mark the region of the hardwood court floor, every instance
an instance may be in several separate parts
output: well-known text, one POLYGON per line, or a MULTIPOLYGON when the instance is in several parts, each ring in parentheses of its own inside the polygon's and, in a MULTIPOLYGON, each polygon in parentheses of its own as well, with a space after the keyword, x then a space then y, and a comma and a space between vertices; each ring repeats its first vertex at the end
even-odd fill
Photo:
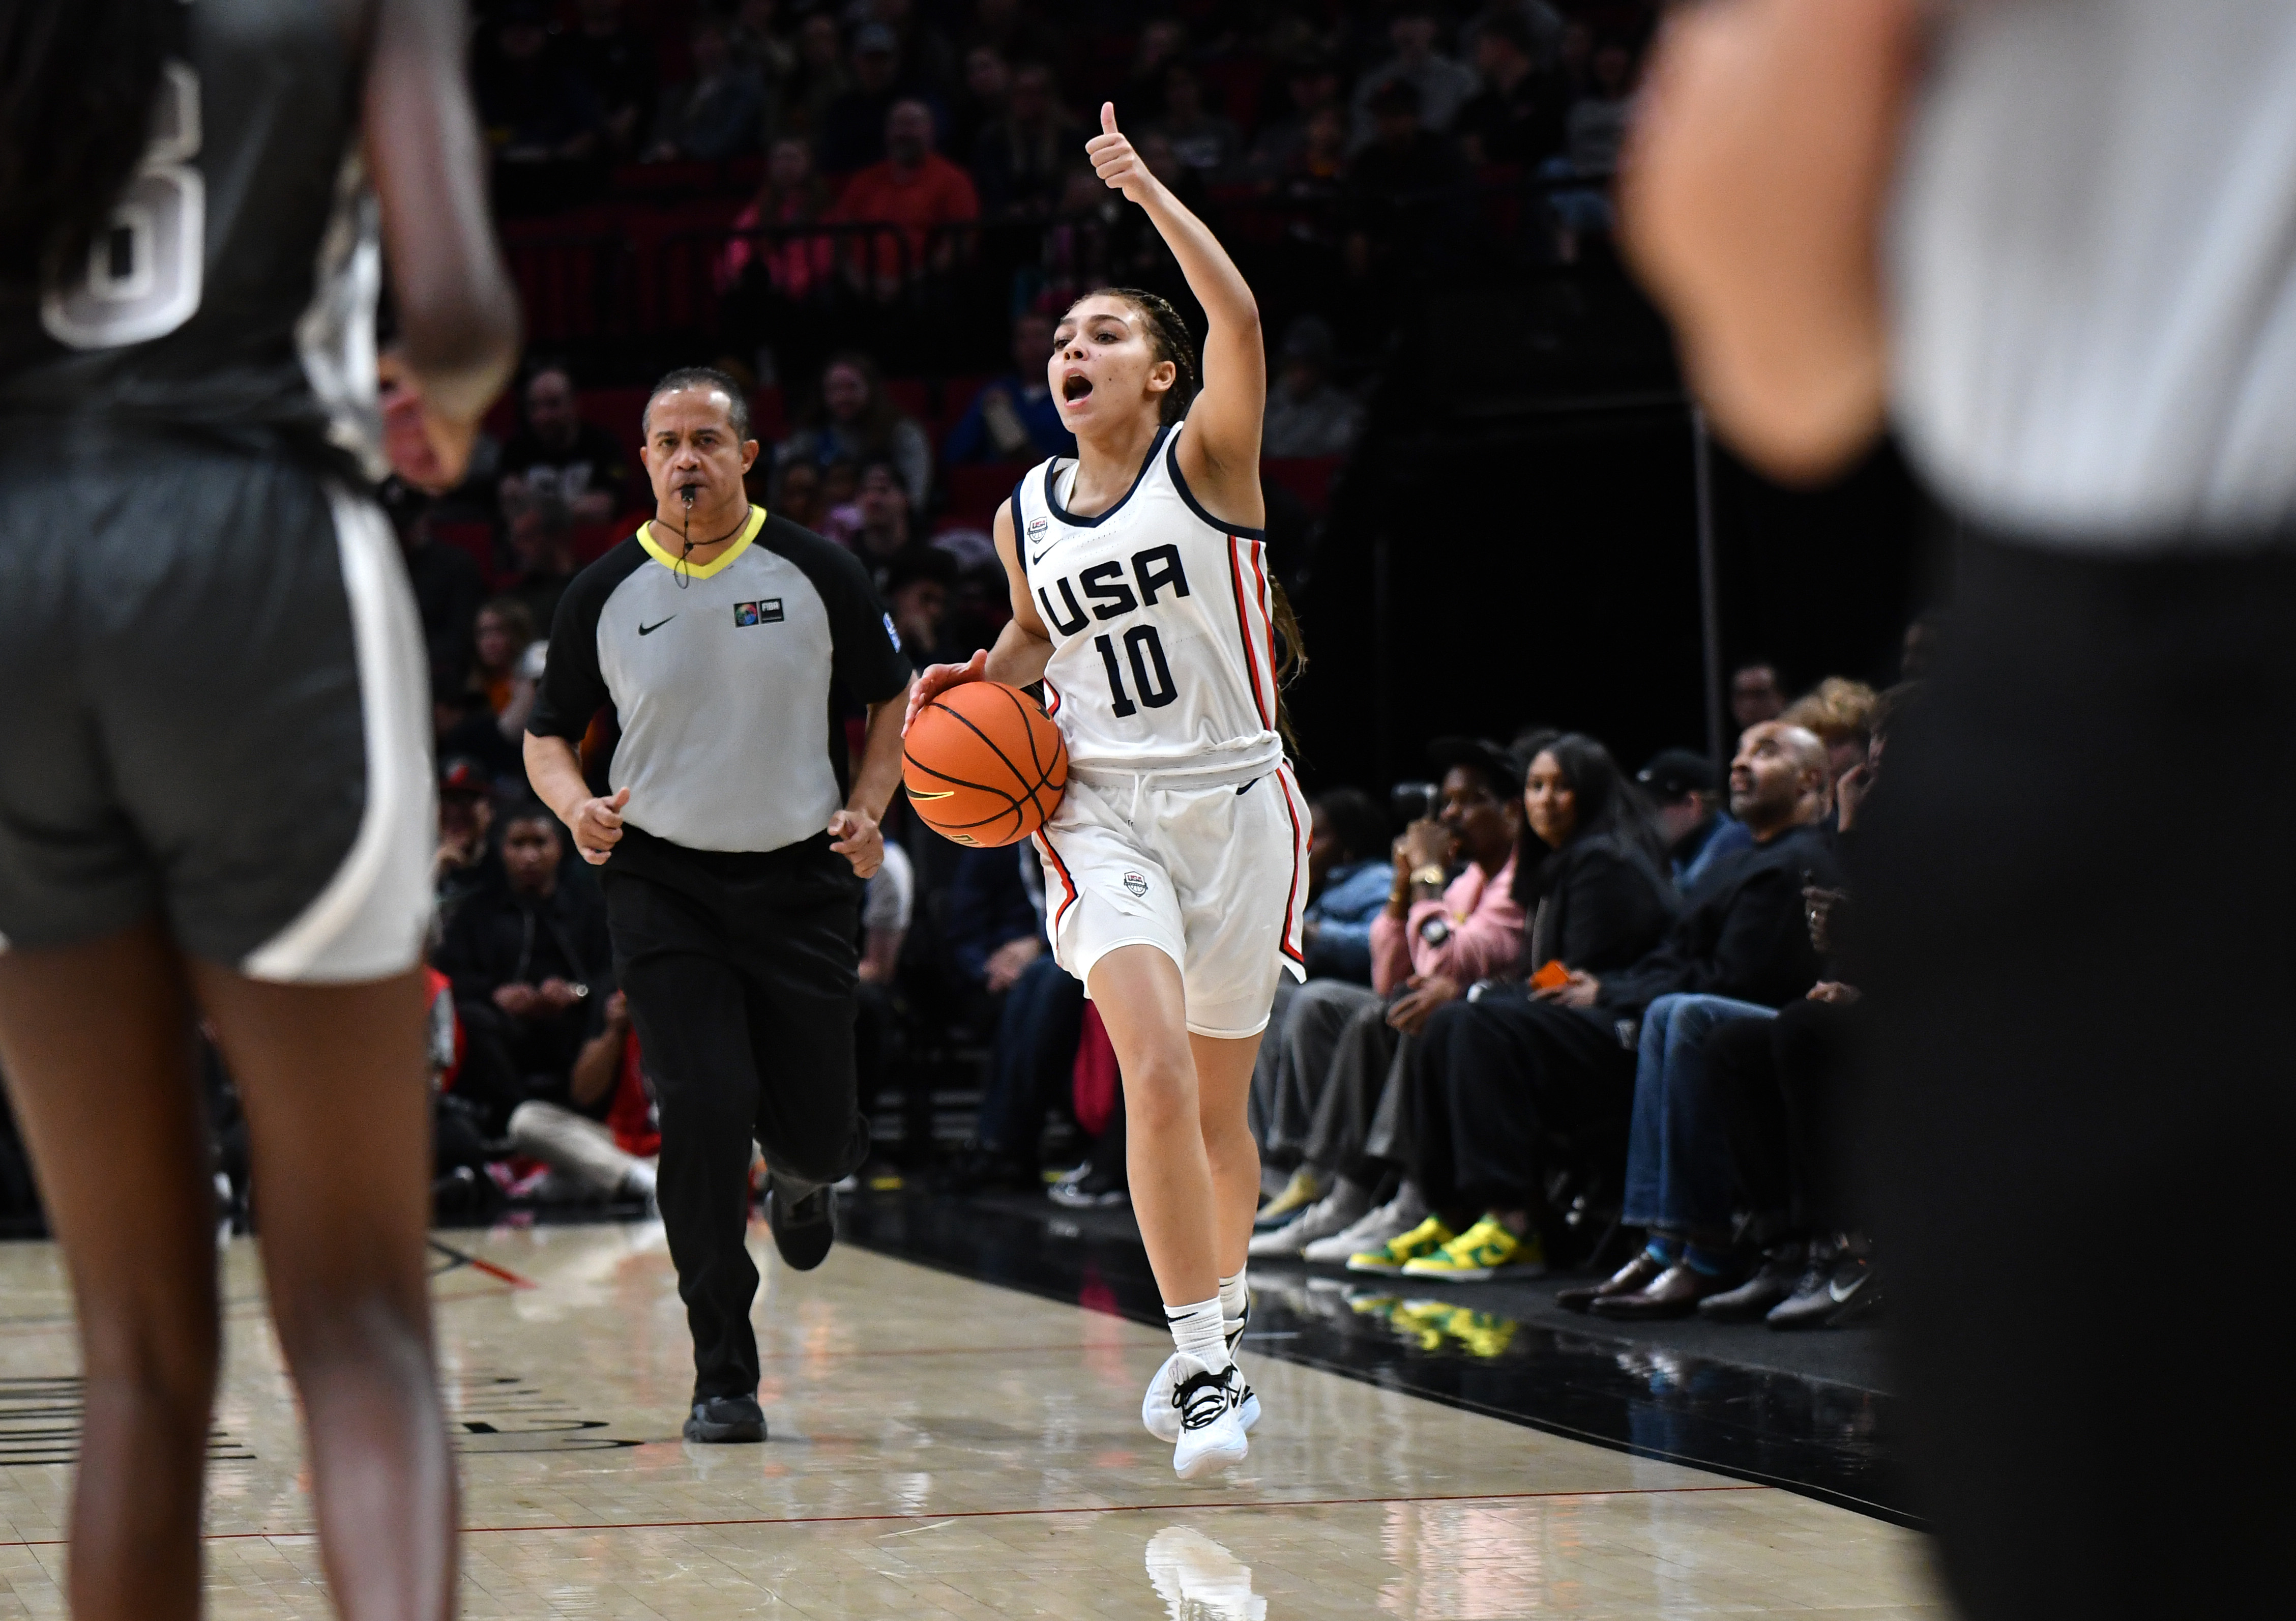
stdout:
MULTIPOLYGON (((1183 1485, 1137 1419, 1139 1395, 1169 1343, 1150 1328, 844 1247, 808 1276, 780 1271, 762 1230, 751 1236, 767 1281, 758 1309, 771 1441, 763 1447, 690 1447, 677 1439, 691 1361, 659 1227, 600 1225, 453 1235, 433 1282, 451 1414, 463 1458, 463 1614, 481 1617, 1170 1617, 1195 1621, 1374 1617, 1420 1621, 1532 1617, 1943 1617, 1916 1534, 1809 1498, 1560 1438, 1309 1368, 1246 1357, 1267 1411, 1246 1467, 1215 1485, 1183 1485)), ((254 1247, 240 1239, 225 1255, 228 1360, 212 1444, 209 1614, 231 1618, 327 1616, 293 1403, 263 1306, 254 1247)), ((51 1245, 0 1247, 0 1616, 62 1616, 62 1526, 78 1402, 69 1296, 51 1245)))

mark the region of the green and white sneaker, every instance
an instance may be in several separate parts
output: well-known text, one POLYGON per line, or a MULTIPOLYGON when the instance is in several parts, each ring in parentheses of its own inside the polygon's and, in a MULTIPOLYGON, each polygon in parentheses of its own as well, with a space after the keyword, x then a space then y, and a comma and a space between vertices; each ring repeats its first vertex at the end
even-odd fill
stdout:
POLYGON ((1546 1271, 1541 1241, 1535 1232, 1517 1236, 1494 1217, 1487 1215, 1441 1247, 1405 1261, 1400 1271, 1407 1276, 1462 1281, 1483 1281, 1502 1274, 1527 1279, 1543 1276, 1546 1271))
POLYGON ((1413 1260, 1439 1249, 1456 1236, 1439 1216, 1430 1215, 1410 1230, 1374 1249, 1356 1253, 1348 1258, 1347 1268, 1353 1271, 1386 1274, 1400 1274, 1413 1260))

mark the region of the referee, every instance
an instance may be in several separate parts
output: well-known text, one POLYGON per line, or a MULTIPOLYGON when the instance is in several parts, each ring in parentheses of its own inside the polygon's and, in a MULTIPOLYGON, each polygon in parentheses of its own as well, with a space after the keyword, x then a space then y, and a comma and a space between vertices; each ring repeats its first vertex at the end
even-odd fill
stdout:
POLYGON ((558 608, 524 753, 533 787, 565 822, 586 860, 602 868, 617 970, 656 1087, 661 1134, 658 1198, 694 1344, 696 1379, 685 1438, 703 1442, 763 1441, 758 1351, 749 1315, 759 1278, 745 1247, 751 1140, 761 1146, 770 1173, 766 1212, 783 1259, 798 1271, 817 1266, 835 1238, 832 1184, 862 1164, 870 1139, 857 1106, 854 1042, 859 899, 884 850, 878 820, 898 778, 903 703, 912 672, 865 570, 845 549, 748 501, 743 479, 758 454, 742 389, 722 372, 693 367, 671 372, 653 389, 641 423, 657 515, 576 577, 558 608), (576 749, 594 714, 610 704, 621 727, 603 799, 586 785, 576 749), (866 746, 849 774, 840 712, 853 702, 867 705, 866 746))
POLYGON ((1685 365, 1719 429, 1765 471, 1808 480, 1839 471, 1889 423, 1956 525, 1952 629, 1920 698, 1891 729, 1887 772, 1859 821, 1852 979, 1864 992, 1871 1160, 1863 1188, 1886 1268, 1906 1445, 1961 1614, 1974 1621, 2288 1615, 2296 1385, 2278 1366, 2296 1041, 2289 809, 2296 781, 2296 15, 2288 0, 1714 0, 1675 11, 1641 107, 1620 199, 1628 249, 1681 333, 1685 365))

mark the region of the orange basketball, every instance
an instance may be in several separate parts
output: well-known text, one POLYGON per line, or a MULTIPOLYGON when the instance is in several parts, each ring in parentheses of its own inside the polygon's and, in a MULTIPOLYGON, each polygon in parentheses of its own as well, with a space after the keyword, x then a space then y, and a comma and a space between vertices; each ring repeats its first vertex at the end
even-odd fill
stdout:
POLYGON ((967 846, 995 847, 1014 844, 1037 830, 1056 809, 1064 790, 1070 764, 1059 729, 1037 703, 1016 687, 977 680, 945 690, 920 711, 904 737, 904 780, 912 805, 922 820, 948 839, 967 846))

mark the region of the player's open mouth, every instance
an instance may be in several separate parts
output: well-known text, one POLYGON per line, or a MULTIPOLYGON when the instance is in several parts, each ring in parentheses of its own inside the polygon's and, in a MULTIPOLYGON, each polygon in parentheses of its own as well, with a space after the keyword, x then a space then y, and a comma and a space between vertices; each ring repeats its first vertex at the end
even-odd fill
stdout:
POLYGON ((1062 397, 1064 402, 1073 403, 1085 398, 1093 391, 1093 385, 1088 378, 1079 374, 1072 374, 1065 379, 1062 384, 1062 397))

